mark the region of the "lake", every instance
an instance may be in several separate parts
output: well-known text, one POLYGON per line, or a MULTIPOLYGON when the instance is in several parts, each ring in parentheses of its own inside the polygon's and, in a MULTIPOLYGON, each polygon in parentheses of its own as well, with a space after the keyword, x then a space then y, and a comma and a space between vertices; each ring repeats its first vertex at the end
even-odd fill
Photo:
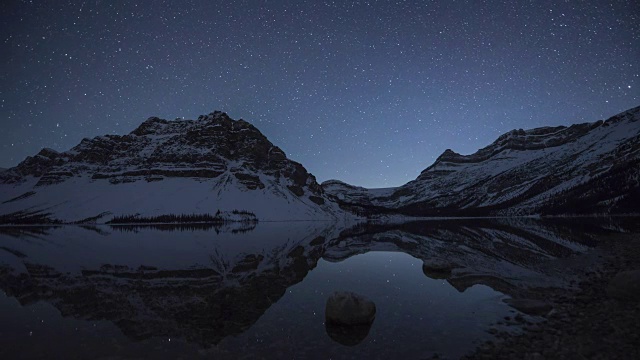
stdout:
POLYGON ((542 318, 519 312, 502 301, 511 298, 525 298, 538 287, 572 287, 582 268, 566 265, 588 259, 594 248, 606 243, 609 234, 636 230, 622 219, 472 219, 462 220, 417 221, 397 224, 359 224, 347 227, 321 222, 273 223, 181 226, 0 227, 0 358, 22 358, 249 358, 426 358, 436 355, 456 359, 492 337, 497 329, 518 332, 520 328, 504 320, 520 316, 534 322, 542 318), (334 291, 352 291, 376 303, 377 315, 371 326, 344 331, 325 324, 325 303, 334 291))

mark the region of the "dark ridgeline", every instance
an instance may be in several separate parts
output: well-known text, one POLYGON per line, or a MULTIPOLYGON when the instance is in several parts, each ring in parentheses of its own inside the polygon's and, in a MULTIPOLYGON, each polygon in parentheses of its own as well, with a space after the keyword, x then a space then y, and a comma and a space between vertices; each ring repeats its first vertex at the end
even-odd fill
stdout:
POLYGON ((228 214, 218 211, 215 215, 207 214, 183 214, 177 215, 173 214, 153 216, 141 216, 138 214, 133 215, 115 216, 105 224, 119 225, 120 224, 156 224, 195 223, 208 223, 221 224, 231 222, 257 222, 258 220, 253 212, 242 210, 233 210, 231 214, 236 215, 240 215, 242 219, 233 219, 228 216, 228 214))
POLYGON ((0 215, 0 225, 6 224, 11 225, 34 225, 57 224, 63 224, 64 222, 60 220, 53 218, 51 213, 42 211, 17 211, 11 213, 0 215))

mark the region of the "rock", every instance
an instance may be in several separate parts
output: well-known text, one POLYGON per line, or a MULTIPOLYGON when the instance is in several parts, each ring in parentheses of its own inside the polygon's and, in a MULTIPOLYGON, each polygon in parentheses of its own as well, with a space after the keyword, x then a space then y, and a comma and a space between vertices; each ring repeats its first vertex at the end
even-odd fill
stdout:
POLYGON ((440 259, 428 259, 423 261, 423 268, 428 268, 434 271, 450 271, 457 266, 447 261, 440 259))
POLYGON ((634 270, 630 271, 618 272, 609 283, 607 289, 607 293, 609 296, 618 300, 629 301, 640 301, 640 270, 634 270))
POLYGON ((325 314, 326 322, 331 324, 351 326, 358 325, 370 325, 374 320, 376 311, 376 307, 374 303, 368 299, 360 295, 350 292, 334 292, 328 299, 326 305, 325 314))
POLYGON ((348 346, 354 346, 360 343, 367 337, 369 332, 371 328, 371 324, 359 325, 354 325, 350 326, 333 324, 333 323, 326 322, 326 331, 329 337, 333 340, 343 345, 348 346))
POLYGON ((537 300, 527 299, 505 299, 504 302, 511 306, 519 311, 529 315, 540 316, 546 315, 553 309, 552 305, 546 302, 537 300))
POLYGON ((445 279, 451 276, 451 272, 456 266, 456 265, 441 259, 428 259, 423 261, 423 267, 422 265, 423 273, 428 277, 434 279, 445 279))

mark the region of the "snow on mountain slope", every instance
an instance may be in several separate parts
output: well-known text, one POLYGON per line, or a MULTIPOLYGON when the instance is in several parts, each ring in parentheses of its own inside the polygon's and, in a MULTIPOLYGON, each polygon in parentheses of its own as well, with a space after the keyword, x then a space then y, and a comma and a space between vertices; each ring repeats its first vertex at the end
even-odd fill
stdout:
POLYGON ((350 185, 338 180, 329 180, 322 183, 321 185, 326 192, 331 194, 341 201, 355 202, 359 202, 371 205, 370 198, 384 197, 392 195, 396 188, 381 188, 369 189, 350 185))
POLYGON ((344 202, 359 206, 391 209, 411 215, 475 215, 561 213, 619 213, 640 212, 640 170, 640 107, 636 107, 604 121, 556 127, 546 127, 529 130, 515 130, 501 136, 492 144, 471 155, 463 155, 447 150, 414 180, 384 194, 374 194, 365 189, 330 181, 322 184, 327 193, 344 202))
POLYGON ((123 136, 109 135, 84 140, 71 150, 61 153, 46 148, 33 157, 29 157, 17 166, 0 173, 0 222, 43 222, 52 221, 75 222, 95 217, 98 222, 106 222, 114 217, 138 214, 145 217, 169 214, 201 214, 222 211, 243 210, 254 212, 259 220, 322 220, 333 219, 343 214, 336 204, 327 199, 314 177, 299 163, 287 159, 283 151, 275 146, 254 127, 243 120, 233 121, 225 113, 215 112, 195 120, 181 120, 169 121, 151 117, 131 133, 123 136))

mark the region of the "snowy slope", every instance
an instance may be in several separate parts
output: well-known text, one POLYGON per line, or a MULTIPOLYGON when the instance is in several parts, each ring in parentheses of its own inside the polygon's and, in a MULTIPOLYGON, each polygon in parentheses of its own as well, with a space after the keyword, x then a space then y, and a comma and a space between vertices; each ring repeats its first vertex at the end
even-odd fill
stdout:
POLYGON ((414 215, 475 215, 561 213, 640 213, 640 179, 640 106, 603 121, 556 127, 547 127, 528 130, 515 130, 503 135, 490 145, 471 155, 461 155, 449 150, 445 151, 432 166, 426 169, 414 180, 400 187, 376 193, 372 191, 333 181, 322 183, 325 191, 341 201, 364 207, 384 208, 414 215))
POLYGON ((16 167, 0 173, 0 222, 43 222, 52 221, 75 222, 97 217, 97 222, 105 222, 116 216, 139 215, 145 217, 170 214, 210 214, 218 211, 246 210, 254 213, 259 220, 327 220, 342 216, 343 212, 323 194, 323 190, 302 165, 286 158, 284 152, 270 142, 253 126, 243 120, 233 121, 225 113, 215 112, 195 120, 183 120, 169 121, 151 117, 130 134, 123 136, 108 135, 84 140, 77 146, 63 154, 46 148, 33 157, 29 157, 16 167))
POLYGON ((380 197, 387 197, 391 195, 395 192, 396 188, 381 188, 369 189, 348 184, 338 180, 329 180, 322 183, 322 186, 325 191, 341 201, 364 203, 372 205, 369 199, 380 197))

